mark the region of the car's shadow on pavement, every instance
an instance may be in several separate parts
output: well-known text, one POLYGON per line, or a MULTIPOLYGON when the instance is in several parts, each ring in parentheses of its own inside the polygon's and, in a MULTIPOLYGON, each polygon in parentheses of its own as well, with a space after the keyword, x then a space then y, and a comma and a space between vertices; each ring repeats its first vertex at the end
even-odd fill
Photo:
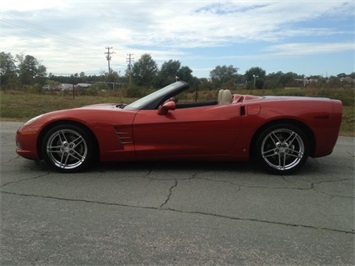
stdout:
POLYGON ((106 163, 99 163, 89 169, 88 171, 110 172, 119 171, 141 170, 142 171, 146 170, 153 171, 151 170, 168 171, 194 171, 198 172, 219 171, 251 172, 258 172, 262 173, 264 171, 259 167, 250 162, 207 162, 203 161, 191 162, 184 162, 180 161, 174 162, 170 161, 166 162, 136 162, 106 163))
MULTIPOLYGON (((103 173, 126 172, 152 172, 156 171, 163 172, 173 172, 177 173, 187 171, 189 172, 204 173, 208 172, 213 173, 217 173, 228 172, 237 175, 261 175, 276 176, 268 172, 259 165, 253 161, 239 162, 222 162, 200 161, 158 161, 144 162, 138 161, 136 162, 100 162, 93 165, 87 169, 84 173, 103 173)), ((297 176, 312 175, 312 173, 316 173, 325 168, 320 165, 318 161, 310 160, 300 169, 293 174, 297 176)), ((29 168, 32 169, 36 168, 41 171, 56 172, 52 170, 45 161, 41 161, 29 168)))

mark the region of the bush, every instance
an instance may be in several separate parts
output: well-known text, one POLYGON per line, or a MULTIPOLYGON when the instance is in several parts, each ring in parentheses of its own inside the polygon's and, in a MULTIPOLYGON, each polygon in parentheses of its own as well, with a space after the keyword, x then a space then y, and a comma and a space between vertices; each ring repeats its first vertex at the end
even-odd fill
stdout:
POLYGON ((149 89, 140 87, 132 84, 131 86, 130 84, 126 90, 126 94, 125 96, 129 98, 140 98, 149 94, 153 92, 155 90, 153 89, 149 89))

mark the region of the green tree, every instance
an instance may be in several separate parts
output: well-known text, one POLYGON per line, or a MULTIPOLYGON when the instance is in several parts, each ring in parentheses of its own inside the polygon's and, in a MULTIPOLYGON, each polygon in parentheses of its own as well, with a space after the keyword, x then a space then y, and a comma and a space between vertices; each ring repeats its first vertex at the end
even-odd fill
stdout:
POLYGON ((111 70, 110 73, 106 73, 105 76, 105 80, 109 87, 113 89, 115 89, 117 86, 118 81, 119 83, 119 76, 117 72, 111 70))
POLYGON ((0 55, 0 83, 1 89, 3 89, 15 87, 17 80, 17 68, 15 64, 15 60, 13 56, 9 53, 1 52, 0 55))
POLYGON ((295 79, 301 78, 303 77, 299 77, 296 73, 290 72, 289 72, 285 74, 280 77, 280 82, 282 85, 282 87, 287 87, 289 85, 293 84, 295 81, 295 79))
POLYGON ((265 79, 264 86, 264 87, 268 89, 272 89, 281 88, 282 87, 281 83, 281 79, 284 74, 283 72, 279 71, 277 72, 275 74, 275 72, 268 74, 265 79))
POLYGON ((233 84, 236 82, 238 69, 232 65, 228 66, 224 65, 222 66, 217 66, 210 72, 210 76, 212 80, 213 85, 217 88, 222 87, 224 83, 233 84))
POLYGON ((175 60, 170 60, 168 61, 163 63, 163 64, 154 83, 157 87, 163 87, 171 83, 175 82, 178 77, 179 71, 181 64, 179 61, 175 60))
POLYGON ((153 81, 157 75, 158 71, 158 68, 156 63, 149 54, 143 54, 140 59, 136 62, 134 64, 132 70, 132 74, 133 80, 136 85, 141 86, 151 87, 153 82, 153 81))
POLYGON ((47 70, 45 66, 43 65, 38 65, 37 74, 36 79, 35 77, 36 82, 42 85, 44 85, 46 80, 47 72, 47 70))
POLYGON ((245 72, 245 77, 248 82, 248 88, 256 88, 260 89, 263 87, 266 74, 266 71, 259 67, 253 67, 251 68, 245 72))
POLYGON ((25 57, 22 55, 17 55, 17 58, 19 62, 19 75, 21 82, 22 85, 33 85, 37 80, 37 82, 46 76, 46 70, 45 66, 41 65, 36 58, 30 55, 26 55, 25 57))
POLYGON ((192 72, 193 72, 189 67, 185 66, 182 66, 178 71, 177 75, 178 79, 186 82, 192 85, 193 82, 194 84, 194 77, 192 76, 192 72))

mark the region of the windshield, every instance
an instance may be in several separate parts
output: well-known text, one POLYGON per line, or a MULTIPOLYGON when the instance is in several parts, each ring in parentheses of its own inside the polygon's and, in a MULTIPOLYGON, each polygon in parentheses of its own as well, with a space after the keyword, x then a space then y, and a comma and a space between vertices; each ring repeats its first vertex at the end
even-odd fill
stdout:
POLYGON ((165 95, 169 93, 169 91, 174 91, 175 88, 181 87, 181 83, 176 82, 154 92, 144 97, 139 99, 124 107, 124 109, 129 110, 137 110, 141 109, 141 107, 146 105, 146 103, 147 103, 164 96, 165 95))

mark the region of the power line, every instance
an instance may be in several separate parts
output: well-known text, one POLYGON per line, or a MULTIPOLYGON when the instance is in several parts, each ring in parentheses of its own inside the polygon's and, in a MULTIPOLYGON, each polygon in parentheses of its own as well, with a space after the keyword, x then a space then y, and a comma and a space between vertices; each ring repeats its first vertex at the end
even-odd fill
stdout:
POLYGON ((26 33, 32 33, 40 36, 47 37, 63 42, 70 44, 74 46, 78 43, 82 44, 83 40, 73 36, 42 26, 38 24, 33 23, 28 20, 23 19, 16 16, 2 14, 2 20, 3 30, 4 34, 7 29, 12 28, 17 30, 22 29, 26 31, 26 33))

